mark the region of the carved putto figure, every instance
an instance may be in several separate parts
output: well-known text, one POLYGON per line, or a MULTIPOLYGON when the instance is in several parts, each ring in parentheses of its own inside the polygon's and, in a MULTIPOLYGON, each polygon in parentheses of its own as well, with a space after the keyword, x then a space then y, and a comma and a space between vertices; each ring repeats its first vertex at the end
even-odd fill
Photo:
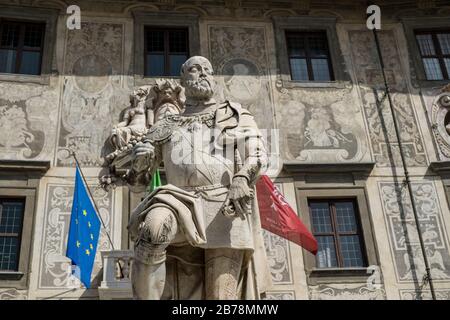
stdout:
POLYGON ((108 161, 112 162, 117 156, 123 152, 129 152, 134 145, 141 140, 155 122, 161 119, 166 115, 171 114, 179 114, 183 112, 184 104, 184 91, 182 87, 173 80, 168 80, 158 79, 155 86, 142 86, 135 90, 130 96, 130 106, 123 112, 123 120, 112 129, 112 133, 110 137, 110 141, 115 150, 106 157, 108 161))
POLYGON ((111 161, 116 156, 125 149, 131 148, 133 144, 141 140, 143 136, 147 131, 148 123, 146 119, 146 111, 145 102, 150 90, 150 87, 140 87, 130 95, 130 106, 125 111, 123 115, 123 121, 119 123, 112 129, 111 140, 112 145, 117 149, 106 158, 111 161))
POLYGON ((157 79, 156 84, 151 89, 147 99, 148 109, 154 111, 149 113, 148 123, 152 125, 158 121, 163 119, 167 114, 180 114, 184 112, 184 104, 185 102, 184 89, 173 80, 167 80, 157 79))
POLYGON ((118 179, 130 183, 134 183, 134 176, 130 175, 129 167, 132 160, 132 148, 143 139, 153 125, 161 119, 170 114, 178 114, 183 112, 184 108, 184 88, 173 80, 157 79, 155 85, 151 86, 142 86, 133 91, 130 97, 130 105, 123 111, 122 121, 113 127, 111 134, 108 140, 109 144, 114 150, 106 156, 109 166, 109 174, 103 175, 100 179, 100 185, 106 190, 115 187, 118 179))

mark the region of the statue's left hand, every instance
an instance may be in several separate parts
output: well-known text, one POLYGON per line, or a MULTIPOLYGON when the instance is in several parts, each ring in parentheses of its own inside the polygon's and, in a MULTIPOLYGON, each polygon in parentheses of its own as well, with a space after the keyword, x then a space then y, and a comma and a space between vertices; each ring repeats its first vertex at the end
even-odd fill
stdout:
POLYGON ((234 177, 228 195, 223 206, 225 210, 231 206, 234 206, 235 215, 243 215, 250 212, 249 207, 250 201, 254 196, 253 191, 249 186, 246 177, 234 177))

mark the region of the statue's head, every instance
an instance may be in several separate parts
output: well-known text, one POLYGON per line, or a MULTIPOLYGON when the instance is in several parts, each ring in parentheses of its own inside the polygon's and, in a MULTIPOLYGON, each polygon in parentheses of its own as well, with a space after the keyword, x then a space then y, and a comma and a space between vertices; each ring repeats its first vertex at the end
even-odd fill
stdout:
POLYGON ((213 69, 209 60, 201 56, 193 56, 186 61, 181 67, 181 84, 185 89, 185 94, 187 98, 202 100, 207 100, 213 97, 216 82, 213 76, 213 69))
POLYGON ((156 110, 164 104, 171 104, 175 106, 180 112, 183 110, 185 101, 184 88, 174 81, 167 79, 157 79, 155 84, 151 89, 148 98, 148 107, 151 109, 156 110))
POLYGON ((131 106, 136 107, 140 104, 138 103, 144 103, 145 101, 145 99, 149 92, 148 90, 143 88, 144 87, 140 87, 133 91, 133 92, 130 96, 130 102, 131 106))

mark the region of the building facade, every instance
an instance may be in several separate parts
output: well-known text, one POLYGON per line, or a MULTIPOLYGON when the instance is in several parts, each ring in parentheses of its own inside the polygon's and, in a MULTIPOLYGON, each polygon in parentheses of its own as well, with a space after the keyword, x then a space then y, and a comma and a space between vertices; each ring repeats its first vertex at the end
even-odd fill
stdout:
MULTIPOLYGON (((99 177, 107 173, 105 143, 128 103, 133 88, 154 83, 157 78, 178 78, 180 65, 188 56, 203 55, 212 61, 218 83, 217 100, 229 99, 240 103, 253 113, 259 127, 270 131, 269 142, 273 168, 271 176, 288 201, 319 241, 319 253, 315 257, 297 245, 268 232, 264 237, 273 286, 263 299, 428 299, 432 295, 423 280, 425 269, 416 223, 406 185, 398 141, 400 137, 409 174, 419 222, 437 299, 450 299, 450 212, 448 202, 450 190, 450 0, 380 1, 381 29, 378 34, 387 83, 399 128, 397 136, 390 109, 374 34, 366 25, 366 1, 336 1, 158 0, 150 1, 128 0, 0 0, 0 299, 94 299, 112 297, 114 282, 104 281, 115 271, 106 267, 107 259, 126 258, 130 245, 126 228, 130 211, 142 197, 121 185, 107 192, 99 187, 99 177), (103 229, 99 243, 92 289, 84 290, 70 274, 69 260, 65 256, 75 172, 70 150, 75 150, 114 245, 114 252, 103 229), (81 29, 68 27, 77 11, 66 12, 70 4, 81 8, 81 29)), ((127 297, 127 284, 118 288, 116 298, 127 297)))

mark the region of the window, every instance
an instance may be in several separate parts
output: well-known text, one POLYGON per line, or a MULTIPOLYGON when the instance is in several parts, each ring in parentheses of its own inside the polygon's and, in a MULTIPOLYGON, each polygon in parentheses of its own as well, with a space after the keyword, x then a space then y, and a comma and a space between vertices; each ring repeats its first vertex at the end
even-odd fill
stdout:
POLYGON ((0 193, 0 288, 6 288, 27 289, 30 271, 30 261, 33 235, 33 231, 36 197, 41 177, 46 173, 50 166, 50 161, 24 160, 0 160, 0 193))
POLYGON ((199 24, 199 16, 196 14, 191 14, 184 12, 148 12, 137 8, 131 10, 134 20, 134 39, 140 39, 143 41, 136 41, 134 47, 134 82, 136 86, 156 84, 157 77, 167 77, 172 73, 174 77, 179 77, 181 65, 180 61, 184 62, 190 56, 201 55, 199 24), (152 37, 162 39, 163 43, 162 49, 160 40, 158 45, 147 45, 147 43, 152 37), (155 55, 159 69, 152 69, 152 55, 155 55), (170 44, 171 39, 167 34, 178 30, 177 35, 172 35, 172 40, 176 43, 170 44), (154 30, 153 35, 151 32, 147 34, 147 30, 154 30), (175 44, 175 49, 171 52, 170 47, 174 48, 175 44), (156 50, 152 53, 152 47, 156 50), (172 61, 169 60, 170 56, 172 56, 172 61), (178 39, 183 35, 182 39, 178 39))
POLYGON ((181 65, 189 58, 188 30, 175 28, 164 29, 151 27, 145 27, 145 47, 144 51, 145 57, 145 76, 151 77, 156 76, 179 76, 181 65))
POLYGON ((20 252, 22 227, 25 205, 24 199, 18 199, 0 198, 0 271, 18 271, 18 267, 20 252))
POLYGON ((443 30, 439 31, 435 30, 436 31, 416 31, 416 37, 427 80, 450 80, 450 30, 443 30))
POLYGON ((319 247, 316 255, 304 251, 303 257, 308 284, 313 285, 336 283, 365 283, 370 275, 367 271, 367 266, 376 266, 380 264, 374 234, 374 226, 368 202, 366 187, 366 180, 374 168, 375 162, 343 164, 303 164, 286 162, 283 166, 285 171, 295 176, 294 184, 298 206, 298 212, 300 217, 309 228, 318 241, 319 247))
POLYGON ((0 22, 0 73, 9 73, 35 75, 41 75, 41 67, 43 48, 45 29, 45 23, 36 23, 13 21, 4 20, 0 22))
POLYGON ((292 80, 311 81, 329 81, 333 80, 333 75, 327 38, 325 31, 309 32, 286 31, 286 40, 288 53, 291 77, 292 80))
POLYGON ((280 72, 281 84, 282 88, 290 89, 293 88, 334 88, 343 89, 347 87, 352 81, 346 67, 346 63, 339 44, 339 39, 337 33, 337 17, 303 16, 272 16, 273 24, 278 66, 280 72))
POLYGON ((367 266, 363 252, 363 243, 356 205, 354 199, 341 199, 337 200, 309 200, 310 219, 313 233, 318 242, 319 248, 316 257, 316 267, 321 268, 358 268, 367 266))

